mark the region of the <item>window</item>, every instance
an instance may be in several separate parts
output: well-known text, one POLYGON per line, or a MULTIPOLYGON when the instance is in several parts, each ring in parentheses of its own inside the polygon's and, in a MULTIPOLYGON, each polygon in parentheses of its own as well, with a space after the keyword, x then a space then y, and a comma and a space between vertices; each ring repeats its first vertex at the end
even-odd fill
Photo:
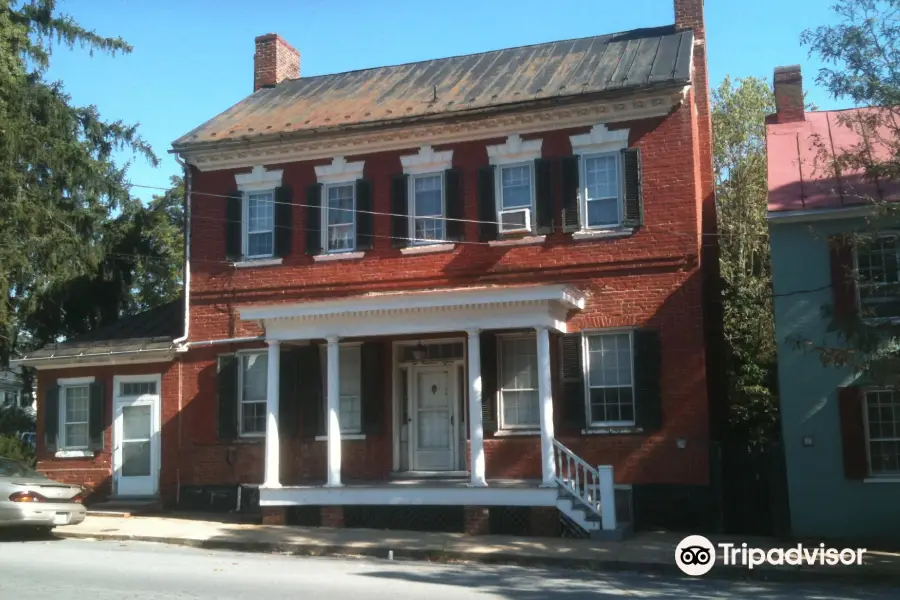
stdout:
POLYGON ((499 189, 499 209, 498 213, 499 229, 501 233, 523 231, 530 231, 531 227, 534 197, 532 163, 500 166, 499 189))
POLYGON ((327 252, 340 252, 353 251, 355 246, 355 184, 343 184, 327 185, 325 189, 326 193, 326 201, 324 213, 324 227, 327 237, 327 252))
POLYGON ((151 381, 149 382, 120 382, 120 396, 132 396, 151 395, 156 394, 156 383, 151 381))
POLYGON ((240 436, 255 436, 264 435, 266 431, 266 414, 267 354, 241 354, 240 358, 239 381, 239 414, 240 436))
POLYGON ((60 433, 60 446, 64 449, 87 449, 89 445, 89 424, 90 390, 89 385, 72 385, 60 387, 60 408, 62 427, 60 433))
POLYGON ((635 420, 634 413, 634 403, 632 349, 632 333, 616 333, 591 335, 584 336, 586 340, 588 400, 590 421, 592 425, 633 425, 635 420))
POLYGON ((244 248, 244 254, 246 258, 265 258, 274 256, 274 192, 270 191, 262 193, 246 193, 244 207, 245 212, 243 221, 246 225, 244 248))
POLYGON ((863 317, 878 318, 900 316, 900 275, 897 236, 885 236, 864 244, 859 244, 857 250, 858 285, 860 306, 863 317))
POLYGON ((499 384, 501 428, 507 429, 524 428, 534 428, 540 426, 536 337, 531 336, 499 337, 499 384))
MULTIPOLYGON (((339 418, 342 434, 359 434, 362 430, 361 391, 361 348, 359 344, 353 345, 340 345, 339 350, 339 390, 340 394, 339 409, 339 418)), ((327 347, 322 346, 323 358, 321 362, 323 367, 323 395, 327 412, 327 347)))
POLYGON ((870 472, 872 476, 900 476, 900 392, 888 390, 868 391, 865 397, 866 403, 865 414, 870 472))
POLYGON ((412 231, 416 243, 427 243, 444 240, 444 219, 443 174, 430 174, 411 176, 413 198, 411 216, 413 223, 412 231))
POLYGON ((585 217, 585 228, 603 228, 620 226, 622 220, 621 213, 620 157, 620 153, 606 153, 582 157, 582 179, 585 183, 583 193, 584 198, 581 212, 585 217))

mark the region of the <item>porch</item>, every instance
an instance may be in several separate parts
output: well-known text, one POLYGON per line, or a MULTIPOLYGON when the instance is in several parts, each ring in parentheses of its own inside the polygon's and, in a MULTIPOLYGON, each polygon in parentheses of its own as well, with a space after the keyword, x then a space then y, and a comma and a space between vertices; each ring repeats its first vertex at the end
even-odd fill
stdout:
POLYGON ((555 440, 551 375, 551 333, 565 333, 568 313, 584 308, 584 296, 567 285, 473 288, 356 297, 337 301, 241 308, 241 318, 261 322, 268 347, 265 363, 265 390, 264 480, 258 491, 261 507, 320 506, 495 506, 556 507, 587 530, 615 528, 615 511, 600 509, 605 494, 608 506, 614 506, 612 469, 589 465, 555 440), (280 404, 299 401, 306 406, 305 427, 320 426, 315 439, 324 441, 327 456, 324 481, 303 479, 301 485, 284 485, 282 463, 285 448, 279 435, 283 425, 296 423, 296 414, 280 404), (383 390, 388 396, 386 403, 376 398, 373 405, 390 406, 391 469, 365 481, 351 480, 344 471, 345 442, 367 444, 353 452, 371 450, 363 425, 370 419, 366 409, 383 390), (489 479, 485 443, 485 422, 504 422, 504 444, 513 450, 529 438, 541 449, 522 469, 535 476, 522 478, 504 468, 491 469, 498 477, 489 479), (285 348, 294 349, 307 358, 282 379, 285 348), (497 399, 503 394, 504 408, 499 410, 497 399), (505 382, 505 392, 500 393, 499 378, 505 382))

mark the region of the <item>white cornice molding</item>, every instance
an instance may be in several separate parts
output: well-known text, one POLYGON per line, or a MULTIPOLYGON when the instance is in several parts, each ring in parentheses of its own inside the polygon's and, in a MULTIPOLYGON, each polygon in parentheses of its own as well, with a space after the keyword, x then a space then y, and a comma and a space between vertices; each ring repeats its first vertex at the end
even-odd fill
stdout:
POLYGON ((324 184, 352 182, 362 178, 364 170, 364 161, 352 162, 347 162, 344 156, 335 156, 331 165, 320 165, 315 167, 315 171, 318 183, 324 184))
POLYGON ((238 189, 243 192, 262 191, 273 189, 281 185, 282 180, 283 170, 266 170, 264 166, 256 164, 250 173, 241 173, 234 175, 238 189))
POLYGON ((504 144, 487 146, 487 150, 489 161, 491 165, 500 165, 531 161, 541 157, 542 139, 523 140, 519 134, 514 134, 509 136, 504 144))
POLYGON ((440 172, 451 168, 453 150, 437 151, 437 153, 431 145, 422 145, 417 154, 405 155, 400 157, 401 164, 403 168, 404 174, 411 175, 440 172))
POLYGON ((484 139, 494 139, 514 134, 523 135, 607 123, 625 122, 664 116, 684 102, 687 87, 675 90, 620 99, 541 109, 453 122, 419 123, 402 127, 384 128, 361 132, 322 132, 306 137, 289 140, 267 141, 237 141, 216 146, 181 150, 177 153, 201 171, 209 171, 248 167, 260 164, 278 164, 314 160, 339 156, 353 156, 381 152, 409 150, 425 145, 437 146, 446 144, 484 139))
POLYGON ((598 124, 593 126, 589 133, 570 136, 573 153, 578 154, 585 154, 618 151, 628 147, 629 133, 629 128, 613 130, 609 130, 606 124, 598 124))

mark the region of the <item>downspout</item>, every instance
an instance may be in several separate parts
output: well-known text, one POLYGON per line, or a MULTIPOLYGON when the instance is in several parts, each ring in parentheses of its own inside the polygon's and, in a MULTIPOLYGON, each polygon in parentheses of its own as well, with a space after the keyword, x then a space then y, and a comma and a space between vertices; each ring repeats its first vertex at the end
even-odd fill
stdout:
POLYGON ((190 269, 191 235, 191 190, 192 184, 191 171, 188 165, 177 154, 173 157, 183 167, 185 192, 184 207, 185 229, 184 238, 185 242, 184 265, 184 321, 183 336, 173 340, 174 344, 179 345, 183 344, 189 337, 189 318, 191 269, 190 269))

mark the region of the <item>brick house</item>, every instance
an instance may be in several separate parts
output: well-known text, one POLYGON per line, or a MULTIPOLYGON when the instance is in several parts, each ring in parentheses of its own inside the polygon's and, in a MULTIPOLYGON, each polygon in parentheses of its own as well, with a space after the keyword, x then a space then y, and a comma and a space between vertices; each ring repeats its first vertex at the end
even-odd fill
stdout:
POLYGON ((265 521, 375 526, 384 520, 411 527, 420 521, 473 532, 514 528, 555 533, 559 517, 577 532, 612 536, 634 525, 696 525, 710 513, 710 416, 706 339, 716 328, 705 308, 715 273, 714 220, 710 117, 702 0, 674 0, 676 25, 338 74, 301 77, 299 53, 277 34, 256 37, 254 94, 175 141, 172 150, 186 163, 188 264, 184 304, 157 309, 157 316, 124 318, 114 330, 39 351, 22 362, 39 368, 39 467, 53 477, 92 483, 101 494, 155 496, 170 504, 237 507, 259 502, 265 521))

